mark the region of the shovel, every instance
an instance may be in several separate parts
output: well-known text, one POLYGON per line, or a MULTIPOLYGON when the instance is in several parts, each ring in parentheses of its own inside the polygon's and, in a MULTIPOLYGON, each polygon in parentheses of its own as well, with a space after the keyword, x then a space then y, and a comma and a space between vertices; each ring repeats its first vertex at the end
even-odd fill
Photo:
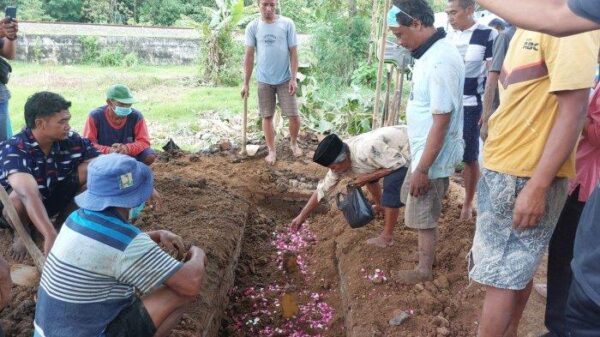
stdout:
POLYGON ((0 200, 6 210, 9 217, 14 227, 16 233, 23 242, 29 254, 32 258, 35 265, 40 272, 42 271, 45 260, 44 256, 39 249, 35 244, 31 238, 30 234, 26 231, 22 223, 14 206, 10 200, 8 195, 4 188, 0 186, 0 200))
POLYGON ((247 140, 246 130, 247 128, 247 120, 248 110, 247 105, 248 97, 244 95, 243 102, 243 109, 244 107, 243 115, 243 119, 242 138, 241 155, 243 156, 247 156, 246 144, 247 140))

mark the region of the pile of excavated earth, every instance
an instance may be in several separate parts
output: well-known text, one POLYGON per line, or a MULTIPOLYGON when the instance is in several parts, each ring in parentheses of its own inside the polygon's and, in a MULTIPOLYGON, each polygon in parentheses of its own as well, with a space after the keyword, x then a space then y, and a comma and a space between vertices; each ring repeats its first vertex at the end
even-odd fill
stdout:
MULTIPOLYGON (((301 143, 307 150, 304 158, 294 159, 286 146, 280 146, 278 162, 273 166, 266 165, 259 151, 256 157, 241 158, 233 146, 222 146, 219 152, 208 154, 189 154, 176 151, 162 153, 153 168, 163 203, 160 211, 145 210, 135 224, 145 230, 168 229, 182 236, 186 242, 205 248, 208 259, 204 293, 189 308, 172 336, 288 336, 295 337, 328 336, 365 337, 402 336, 406 337, 475 336, 478 316, 484 290, 478 285, 468 283, 466 257, 471 245, 475 221, 458 221, 463 192, 458 180, 452 182, 441 219, 434 280, 413 286, 397 285, 391 276, 393 271, 414 267, 417 242, 416 233, 404 227, 401 215, 395 234, 395 245, 384 249, 366 245, 365 240, 377 234, 383 226, 381 218, 360 229, 351 229, 333 204, 323 204, 299 232, 290 231, 289 224, 326 171, 309 160, 318 141, 315 135, 304 134, 301 143)), ((32 337, 36 287, 13 286, 13 302, 0 313, 0 321, 8 336, 32 337)), ((543 331, 543 300, 534 293, 524 316, 519 336, 536 336, 543 331)), ((0 232, 0 252, 13 265, 8 253, 12 236, 7 229, 0 232)))

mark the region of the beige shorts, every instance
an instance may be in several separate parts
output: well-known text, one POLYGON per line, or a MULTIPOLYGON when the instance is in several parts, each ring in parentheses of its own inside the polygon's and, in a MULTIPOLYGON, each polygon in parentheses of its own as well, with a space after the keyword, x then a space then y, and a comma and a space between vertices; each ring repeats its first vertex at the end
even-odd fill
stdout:
POLYGON ((414 197, 410 195, 410 182, 411 174, 410 168, 401 190, 401 200, 405 205, 405 225, 410 228, 417 229, 428 229, 437 228, 439 218, 441 214, 442 204, 444 198, 447 193, 449 186, 449 177, 444 178, 430 179, 429 184, 430 188, 425 195, 418 197, 414 197))
POLYGON ((273 116, 275 112, 276 104, 278 102, 283 115, 289 117, 298 116, 298 107, 295 95, 290 95, 288 86, 289 82, 288 81, 278 85, 272 85, 259 82, 258 85, 258 96, 260 116, 264 118, 273 116))

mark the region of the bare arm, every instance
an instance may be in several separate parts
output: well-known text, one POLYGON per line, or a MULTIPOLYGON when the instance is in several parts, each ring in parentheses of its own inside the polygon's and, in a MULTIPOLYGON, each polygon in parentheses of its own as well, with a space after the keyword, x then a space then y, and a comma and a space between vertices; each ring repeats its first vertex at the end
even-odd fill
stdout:
POLYGON ((483 110, 480 123, 481 127, 480 137, 484 142, 487 138, 488 132, 488 121, 494 111, 493 107, 494 101, 496 97, 496 91, 498 87, 498 83, 499 73, 494 71, 490 71, 488 75, 485 88, 483 102, 483 110))
POLYGON ((352 184, 359 187, 363 186, 368 183, 376 182, 383 177, 384 177, 391 173, 393 171, 390 169, 381 169, 374 172, 361 175, 355 178, 352 182, 352 184))
POLYGON ((14 191, 18 196, 25 207, 28 217, 36 228, 44 237, 44 253, 47 256, 56 238, 57 234, 47 213, 38 189, 37 183, 32 175, 27 173, 18 172, 18 173, 9 174, 8 181, 14 191))
POLYGON ((411 195, 417 197, 426 193, 429 188, 429 182, 428 171, 438 156, 440 151, 443 146, 445 137, 450 123, 451 115, 448 113, 433 113, 433 124, 429 132, 423 154, 415 170, 411 175, 410 190, 411 195))
POLYGON ((189 258, 179 270, 165 282, 165 285, 180 295, 189 297, 196 296, 200 293, 204 277, 204 273, 206 260, 206 256, 203 250, 193 245, 188 252, 189 258))
POLYGON ((518 196, 515 205, 513 220, 513 224, 515 228, 525 229, 537 225, 544 214, 546 205, 545 196, 548 189, 556 177, 557 173, 574 149, 584 123, 586 114, 586 103, 589 92, 588 88, 579 90, 565 91, 555 93, 558 99, 559 111, 541 157, 530 179, 518 196))
POLYGON ((249 93, 249 85, 254 65, 254 54, 255 48, 247 46, 244 59, 244 72, 243 85, 242 89, 241 94, 243 98, 248 97, 249 93))
POLYGON ((298 216, 291 221, 292 229, 296 230, 300 228, 300 226, 304 223, 306 219, 315 208, 319 206, 318 196, 318 192, 314 191, 306 204, 303 208, 298 216))
POLYGON ((476 0, 480 5, 511 23, 524 29, 538 31, 552 35, 559 36, 566 36, 587 31, 595 30, 600 28, 599 24, 577 15, 570 10, 566 0, 476 0))

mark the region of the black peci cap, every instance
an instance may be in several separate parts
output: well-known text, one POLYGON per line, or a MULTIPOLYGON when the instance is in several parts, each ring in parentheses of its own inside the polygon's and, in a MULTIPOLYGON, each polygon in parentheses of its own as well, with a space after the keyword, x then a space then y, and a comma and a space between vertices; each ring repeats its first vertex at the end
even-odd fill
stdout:
POLYGON ((327 167, 333 163, 338 156, 342 151, 344 146, 342 140, 335 134, 330 134, 323 139, 319 144, 317 148, 313 157, 313 161, 323 166, 327 167))

